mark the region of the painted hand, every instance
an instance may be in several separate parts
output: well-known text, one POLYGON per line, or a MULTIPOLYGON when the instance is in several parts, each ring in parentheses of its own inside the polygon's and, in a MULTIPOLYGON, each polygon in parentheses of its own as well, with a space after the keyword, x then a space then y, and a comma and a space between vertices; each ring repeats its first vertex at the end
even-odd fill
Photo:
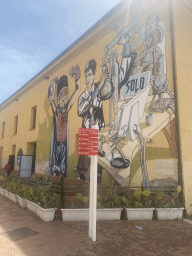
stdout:
POLYGON ((78 64, 73 67, 74 66, 72 66, 69 73, 70 76, 75 78, 75 81, 78 81, 81 76, 80 67, 78 64))
POLYGON ((48 89, 48 97, 50 101, 53 101, 55 94, 56 87, 58 80, 58 79, 56 76, 51 82, 48 89))

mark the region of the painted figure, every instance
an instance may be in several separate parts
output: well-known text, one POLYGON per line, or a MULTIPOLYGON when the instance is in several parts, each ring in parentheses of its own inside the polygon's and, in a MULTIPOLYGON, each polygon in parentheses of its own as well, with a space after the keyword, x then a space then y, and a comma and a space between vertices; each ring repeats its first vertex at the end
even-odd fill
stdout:
POLYGON ((76 88, 68 102, 66 102, 68 93, 68 77, 65 75, 62 76, 57 83, 57 78, 53 79, 50 84, 49 89, 48 95, 54 116, 53 119, 53 125, 51 142, 50 155, 50 162, 49 166, 51 175, 55 173, 58 177, 61 171, 63 172, 65 177, 67 177, 68 159, 68 114, 75 101, 80 90, 80 69, 77 64, 78 70, 75 76, 75 80, 76 88), (54 99, 56 84, 57 84, 57 97, 58 105, 57 107, 53 99, 54 99))
MULTIPOLYGON (((86 88, 79 98, 78 103, 78 114, 82 119, 82 128, 91 128, 92 126, 97 124, 99 127, 99 132, 105 125, 103 111, 102 101, 110 98, 113 92, 113 87, 110 81, 107 66, 103 66, 103 71, 101 75, 100 82, 94 83, 95 78, 96 74, 96 61, 92 58, 87 64, 85 68, 85 76, 86 88)), ((89 160, 88 156, 80 156, 78 166, 78 170, 89 170, 89 160)), ((98 182, 100 183, 101 181, 102 167, 98 164, 98 182)), ((83 174, 79 176, 83 179, 85 179, 83 174)))
POLYGON ((107 67, 104 67, 101 76, 100 82, 96 83, 94 83, 94 81, 96 73, 96 61, 92 58, 87 64, 85 68, 85 76, 86 88, 79 98, 78 103, 78 115, 83 118, 82 119, 82 127, 85 128, 91 128, 92 125, 98 124, 100 130, 105 126, 104 119, 102 101, 110 98, 113 92, 112 85, 110 82, 109 76, 108 72, 107 67), (107 82, 108 89, 107 87, 107 93, 102 93, 104 85, 105 87, 107 82))

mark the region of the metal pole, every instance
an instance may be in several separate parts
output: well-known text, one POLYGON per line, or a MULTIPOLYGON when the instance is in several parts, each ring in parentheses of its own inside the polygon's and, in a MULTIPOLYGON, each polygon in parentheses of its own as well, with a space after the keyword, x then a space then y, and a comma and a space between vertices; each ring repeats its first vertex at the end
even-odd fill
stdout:
MULTIPOLYGON (((98 156, 92 155, 91 158, 90 178, 90 189, 89 214, 89 237, 92 238, 92 241, 96 241, 96 223, 97 205, 97 168, 98 156)), ((98 125, 95 125, 91 128, 97 129, 99 128, 98 125)))
POLYGON ((175 103, 175 117, 176 123, 175 121, 176 128, 176 132, 177 136, 176 140, 177 144, 178 164, 178 185, 181 185, 182 189, 181 193, 179 194, 182 202, 185 202, 184 195, 184 191, 183 172, 182 153, 181 149, 181 145, 180 126, 180 122, 178 104, 178 96, 177 98, 178 90, 178 85, 176 69, 176 64, 177 66, 175 52, 176 52, 175 47, 175 40, 174 35, 175 27, 174 29, 173 9, 173 1, 171 0, 168 1, 169 7, 170 24, 171 44, 172 58, 173 74, 174 95, 175 99, 174 101, 175 103))
MULTIPOLYGON (((109 100, 109 126, 112 127, 112 109, 113 99, 113 95, 109 100)), ((112 75, 111 68, 112 68, 111 65, 111 60, 109 60, 109 76, 111 81, 111 73, 112 75)))
POLYGON ((93 178, 94 182, 93 187, 93 232, 92 241, 96 241, 96 221, 97 205, 97 156, 92 156, 93 166, 93 173, 94 171, 93 178))
POLYGON ((90 187, 89 202, 89 237, 92 238, 93 236, 92 237, 93 231, 93 218, 92 220, 93 212, 93 168, 92 164, 93 166, 93 162, 92 157, 94 156, 91 156, 91 160, 90 175, 90 187))

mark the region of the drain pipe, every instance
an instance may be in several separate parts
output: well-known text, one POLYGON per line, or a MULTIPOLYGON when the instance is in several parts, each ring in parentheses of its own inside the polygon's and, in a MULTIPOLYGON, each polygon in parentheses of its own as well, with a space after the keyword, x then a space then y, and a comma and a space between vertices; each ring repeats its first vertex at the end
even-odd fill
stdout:
POLYGON ((181 146, 180 130, 179 121, 178 103, 177 90, 178 86, 177 81, 176 67, 175 50, 174 32, 174 28, 173 11, 173 5, 172 0, 168 0, 169 8, 170 27, 171 41, 172 60, 173 74, 173 85, 174 89, 175 107, 175 115, 176 123, 175 121, 177 138, 176 141, 177 145, 178 163, 178 186, 179 184, 182 188, 182 190, 180 194, 180 198, 183 203, 184 203, 184 196, 183 192, 184 188, 182 175, 183 171, 182 159, 181 146))

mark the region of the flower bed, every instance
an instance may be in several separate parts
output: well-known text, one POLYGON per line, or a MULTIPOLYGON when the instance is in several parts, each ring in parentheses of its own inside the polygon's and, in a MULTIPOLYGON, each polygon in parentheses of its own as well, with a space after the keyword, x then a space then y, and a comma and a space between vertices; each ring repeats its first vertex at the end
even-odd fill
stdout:
POLYGON ((17 195, 18 200, 18 204, 23 208, 26 208, 27 207, 27 203, 25 198, 21 198, 21 197, 17 195))
POLYGON ((0 187, 0 193, 3 197, 5 194, 5 190, 4 189, 0 187))
POLYGON ((155 208, 125 208, 126 213, 128 221, 129 220, 152 220, 153 216, 153 211, 154 213, 155 208))
MULTIPOLYGON (((75 217, 78 220, 88 220, 89 217, 85 217, 85 216, 89 210, 88 196, 89 192, 89 183, 81 181, 76 181, 69 179, 64 179, 64 186, 59 186, 64 188, 67 195, 64 195, 64 199, 65 207, 60 207, 60 198, 58 197, 53 199, 53 194, 55 190, 54 186, 52 186, 51 180, 60 181, 60 177, 51 177, 45 176, 45 181, 43 180, 42 175, 34 175, 34 177, 31 181, 32 187, 24 186, 19 185, 19 182, 11 177, 3 179, 0 184, 5 189, 0 189, 4 193, 6 197, 11 199, 11 195, 18 200, 18 202, 21 207, 26 207, 28 202, 23 199, 23 197, 32 202, 33 207, 28 206, 27 208, 36 214, 36 210, 35 206, 37 202, 41 203, 41 208, 57 208, 56 212, 57 216, 62 216, 65 209, 68 208, 72 219, 72 211, 77 209, 82 212, 84 216, 79 219, 75 217), (71 185, 76 185, 76 182, 83 186, 79 186, 77 190, 67 193, 71 188, 71 185), (79 189, 84 191, 85 187, 87 189, 84 196, 80 193, 76 193, 79 189), (49 203, 53 201, 57 203, 54 206, 49 203), (48 190, 44 185, 47 181, 48 190), (16 194, 20 195, 17 198, 16 194), (38 180, 35 179, 39 176, 38 180), (49 199, 46 199, 48 195, 49 199)), ((118 217, 115 217, 116 220, 120 219, 122 207, 131 208, 130 210, 134 213, 134 219, 151 219, 151 217, 146 217, 145 210, 153 212, 154 208, 160 207, 160 204, 166 208, 170 207, 170 209, 176 208, 174 204, 178 206, 179 202, 179 196, 180 188, 175 192, 172 193, 172 197, 164 195, 163 191, 155 190, 156 198, 154 194, 150 196, 150 191, 142 188, 135 191, 131 198, 128 198, 124 192, 125 196, 121 195, 117 189, 113 187, 114 182, 112 181, 109 187, 106 187, 102 195, 98 194, 97 197, 97 220, 110 220, 115 218, 110 216, 109 213, 119 211, 118 217), (142 217, 136 217, 136 209, 141 212, 142 217), (105 212, 105 217, 99 217, 101 212, 105 212), (116 210, 118 208, 121 210, 116 210)), ((130 221, 130 212, 127 216, 130 221)), ((149 216, 153 216, 151 212, 149 216)), ((177 219, 181 217, 173 217, 177 219)), ((63 221, 67 221, 65 217, 63 221)))
POLYGON ((6 189, 5 191, 5 196, 8 200, 9 198, 9 193, 6 189))
POLYGON ((159 220, 167 220, 182 219, 183 213, 184 208, 156 208, 156 210, 157 216, 159 220))
POLYGON ((9 194, 9 198, 12 202, 17 203, 18 202, 17 195, 10 192, 9 194))
POLYGON ((36 204, 28 200, 26 200, 27 205, 27 209, 31 212, 35 214, 36 214, 36 204))
MULTIPOLYGON (((62 213, 62 217, 63 221, 89 221, 89 209, 61 209, 62 213)), ((97 211, 96 215, 97 221, 112 220, 120 220, 121 212, 122 208, 107 208, 105 209, 97 209, 97 211)))
POLYGON ((45 209, 36 204, 36 215, 40 217, 44 222, 53 221, 55 214, 56 208, 53 208, 45 209))

